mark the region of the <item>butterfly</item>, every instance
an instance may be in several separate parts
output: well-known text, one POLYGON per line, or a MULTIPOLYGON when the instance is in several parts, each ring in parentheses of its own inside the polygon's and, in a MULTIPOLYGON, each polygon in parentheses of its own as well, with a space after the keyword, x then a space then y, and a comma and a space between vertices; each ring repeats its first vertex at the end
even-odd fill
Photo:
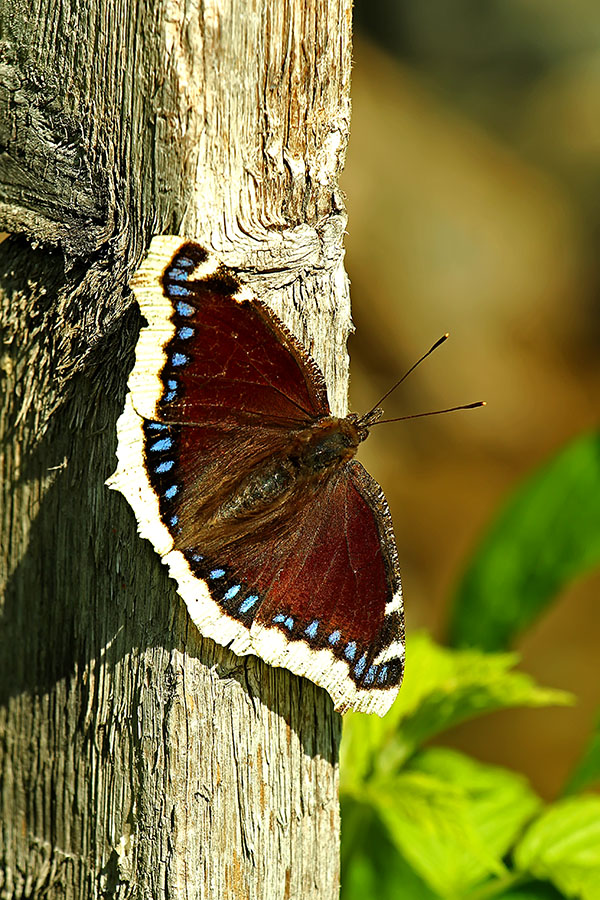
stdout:
POLYGON ((404 623, 398 557, 389 508, 380 487, 353 457, 382 411, 339 418, 331 414, 324 377, 314 360, 271 310, 245 287, 239 276, 200 245, 177 236, 154 237, 146 260, 131 282, 147 326, 141 329, 123 413, 118 420, 117 470, 107 483, 125 496, 136 516, 140 535, 150 541, 168 569, 200 633, 240 655, 252 654, 307 678, 329 691, 337 711, 355 710, 385 714, 398 693, 404 669, 404 623))

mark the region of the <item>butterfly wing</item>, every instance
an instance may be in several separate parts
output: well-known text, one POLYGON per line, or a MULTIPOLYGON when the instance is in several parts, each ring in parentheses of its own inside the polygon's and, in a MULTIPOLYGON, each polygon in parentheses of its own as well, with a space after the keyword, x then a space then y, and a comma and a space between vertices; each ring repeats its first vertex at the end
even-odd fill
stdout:
POLYGON ((154 238, 148 258, 133 285, 148 326, 141 333, 124 412, 118 423, 118 469, 109 484, 124 493, 136 513, 140 534, 150 540, 167 565, 200 632, 239 654, 255 653, 267 661, 311 678, 330 692, 338 709, 356 708, 384 713, 395 696, 402 672, 402 624, 398 614, 399 582, 390 518, 379 488, 357 463, 350 463, 331 479, 313 502, 288 504, 266 522, 257 521, 251 532, 233 538, 213 532, 208 543, 200 538, 202 527, 235 480, 287 446, 291 434, 330 414, 323 375, 296 340, 264 305, 247 294, 234 276, 198 245, 175 238, 154 238))
POLYGON ((233 274, 198 244, 171 237, 159 237, 152 241, 148 257, 132 282, 136 298, 149 325, 142 330, 136 352, 136 365, 128 381, 134 406, 139 415, 149 419, 189 424, 262 427, 266 422, 285 428, 305 426, 315 419, 330 414, 326 386, 321 372, 296 339, 267 307, 252 296, 233 274))
MULTIPOLYGON (((284 666, 328 689, 338 709, 385 713, 395 698, 403 677, 404 637, 399 571, 390 514, 380 488, 358 462, 352 462, 330 479, 319 493, 318 502, 302 505, 297 512, 283 511, 291 526, 284 533, 222 549, 218 569, 224 571, 220 598, 226 598, 232 587, 240 584, 240 592, 228 606, 231 614, 247 613, 254 650, 271 664, 284 666), (244 599, 249 591, 259 598, 249 611, 244 599)), ((199 563, 199 575, 210 578, 211 561, 199 563)))

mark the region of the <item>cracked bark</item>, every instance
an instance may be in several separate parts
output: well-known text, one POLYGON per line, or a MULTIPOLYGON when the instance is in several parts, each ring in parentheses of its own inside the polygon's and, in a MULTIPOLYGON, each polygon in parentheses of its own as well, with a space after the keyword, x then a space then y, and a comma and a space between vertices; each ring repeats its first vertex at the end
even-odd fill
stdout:
POLYGON ((115 464, 116 428, 140 320, 126 284, 154 233, 180 232, 210 245, 229 265, 236 265, 317 358, 326 375, 335 412, 345 413, 349 300, 342 260, 344 207, 337 185, 349 128, 350 0, 196 0, 140 4, 34 0, 4 6, 0 23, 0 226, 11 235, 0 244, 2 323, 1 376, 0 535, 0 897, 170 897, 334 898, 338 890, 337 753, 341 724, 325 691, 253 657, 241 659, 198 635, 151 547, 137 538, 133 515, 122 498, 103 487, 115 464))

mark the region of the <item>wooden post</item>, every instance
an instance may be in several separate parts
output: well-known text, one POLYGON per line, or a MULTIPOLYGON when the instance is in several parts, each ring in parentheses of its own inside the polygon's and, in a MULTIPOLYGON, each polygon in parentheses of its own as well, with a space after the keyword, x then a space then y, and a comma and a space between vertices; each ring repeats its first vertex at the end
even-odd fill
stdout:
POLYGON ((248 279, 313 353, 326 373, 333 410, 345 412, 349 300, 342 260, 344 207, 337 185, 349 129, 350 0, 216 0, 133 3, 40 0, 3 9, 0 65, 0 227, 11 234, 0 245, 3 342, 0 346, 0 448, 0 897, 123 898, 335 898, 338 892, 337 754, 341 722, 324 690, 251 657, 240 659, 198 635, 155 553, 137 537, 133 513, 103 482, 115 467, 116 426, 140 321, 127 284, 154 233, 178 232, 207 243, 229 264, 244 267, 248 279))

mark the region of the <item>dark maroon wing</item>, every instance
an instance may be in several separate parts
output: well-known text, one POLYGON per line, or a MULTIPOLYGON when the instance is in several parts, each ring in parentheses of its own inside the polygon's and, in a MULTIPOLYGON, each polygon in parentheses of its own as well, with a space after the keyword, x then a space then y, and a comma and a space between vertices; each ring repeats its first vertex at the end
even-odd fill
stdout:
POLYGON ((234 273, 219 264, 211 264, 212 257, 198 244, 188 243, 181 247, 163 273, 162 280, 163 291, 172 303, 172 320, 176 332, 165 348, 166 361, 161 374, 165 390, 158 407, 168 421, 204 425, 255 425, 299 427, 330 413, 323 374, 294 337, 266 306, 245 293, 234 273))
MULTIPOLYGON (((246 296, 234 273, 217 264, 197 244, 185 243, 161 264, 157 297, 152 286, 135 292, 150 325, 142 334, 130 383, 131 400, 123 415, 119 435, 120 468, 112 480, 135 508, 141 533, 150 539, 176 579, 194 621, 203 633, 239 653, 255 653, 270 662, 311 678, 330 692, 338 709, 356 708, 383 713, 390 705, 403 673, 403 633, 398 567, 390 515, 380 489, 357 462, 349 463, 304 502, 282 509, 281 517, 239 538, 218 537, 201 526, 235 481, 287 445, 291 435, 330 413, 321 370, 264 304, 246 296), (150 396, 154 415, 139 413, 143 396, 150 396)), ((152 260, 143 285, 152 285, 152 260)), ((163 253, 161 239, 157 239, 159 263, 163 253)))
MULTIPOLYGON (((257 531, 241 540, 224 541, 222 546, 207 553, 205 547, 189 539, 189 528, 175 535, 175 547, 182 552, 196 577, 205 581, 223 616, 236 620, 250 631, 252 650, 269 662, 308 676, 331 692, 339 709, 352 708, 385 712, 403 678, 404 638, 399 570, 390 513, 380 488, 358 462, 351 462, 328 482, 310 503, 282 511, 282 526, 257 531), (314 660, 321 650, 329 655, 315 673, 314 660), (285 639, 285 648, 270 638, 274 630, 285 639), (341 682, 340 665, 345 670, 341 682), (376 699, 384 691, 388 697, 376 699)), ((219 434, 210 435, 210 430, 182 428, 180 441, 196 441, 200 430, 209 442, 197 465, 212 467, 219 434)), ((163 501, 163 516, 175 525, 189 517, 184 493, 163 501)), ((221 442, 219 453, 236 452, 221 442)))
POLYGON ((403 674, 404 641, 399 570, 390 513, 380 488, 359 463, 351 462, 326 485, 316 501, 301 508, 293 527, 285 536, 265 541, 261 548, 240 546, 225 550, 222 561, 238 577, 242 577, 260 593, 261 601, 254 622, 265 627, 278 627, 288 640, 304 642, 310 650, 327 649, 348 666, 348 676, 357 688, 389 688, 398 686, 403 674))

